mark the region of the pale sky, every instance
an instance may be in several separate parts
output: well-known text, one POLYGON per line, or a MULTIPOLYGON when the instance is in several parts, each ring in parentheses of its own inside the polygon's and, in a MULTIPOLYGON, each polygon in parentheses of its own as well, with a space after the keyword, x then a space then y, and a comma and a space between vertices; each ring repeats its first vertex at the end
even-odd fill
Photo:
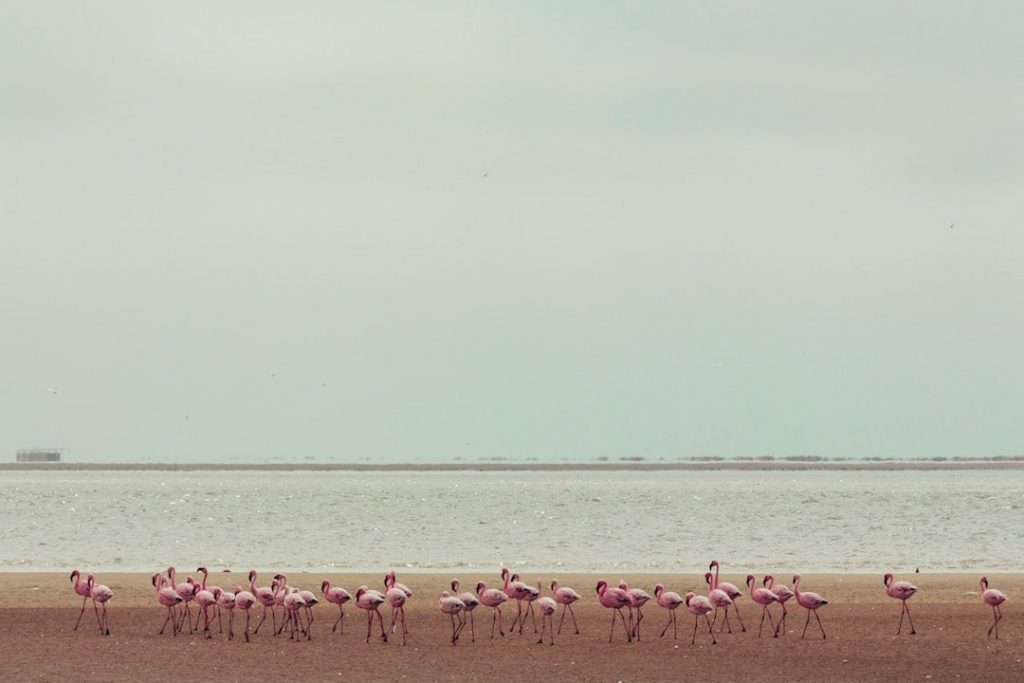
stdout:
POLYGON ((3 2, 0 18, 0 462, 29 446, 65 447, 72 460, 251 461, 275 458, 397 461, 502 458, 570 459, 814 454, 829 457, 991 456, 1024 453, 1024 61, 1019 38, 1024 6, 1015 2, 628 2, 456 2, 152 3, 126 2, 3 2))

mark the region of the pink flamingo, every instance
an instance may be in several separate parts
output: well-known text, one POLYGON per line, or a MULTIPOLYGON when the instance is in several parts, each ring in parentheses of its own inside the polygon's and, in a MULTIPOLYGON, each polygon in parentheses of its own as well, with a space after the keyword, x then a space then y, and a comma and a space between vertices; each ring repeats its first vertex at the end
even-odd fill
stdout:
MULTIPOLYGON (((717 588, 723 590, 733 602, 736 615, 740 622, 741 626, 741 631, 745 632, 745 626, 737 605, 735 601, 744 594, 733 584, 719 581, 719 562, 713 559, 710 564, 709 568, 714 570, 713 588, 717 588)), ((728 607, 725 614, 727 620, 728 614, 728 607)))
POLYGON ((400 618, 402 630, 402 645, 406 644, 407 627, 404 606, 408 596, 407 589, 399 588, 396 584, 394 571, 389 571, 385 577, 385 598, 392 608, 392 618, 389 632, 394 633, 396 625, 396 621, 400 618))
POLYGON ((236 605, 236 594, 232 592, 228 592, 216 586, 213 591, 218 608, 218 623, 221 633, 222 631, 220 617, 222 611, 227 610, 229 617, 229 633, 228 640, 233 640, 233 629, 234 609, 236 605))
POLYGON ((203 588, 201 588, 195 592, 194 597, 199 609, 200 615, 204 621, 203 633, 207 639, 212 638, 209 627, 210 620, 209 613, 209 609, 216 606, 217 602, 215 594, 211 591, 203 588))
POLYGON ((111 589, 105 585, 95 583, 95 578, 91 573, 87 578, 87 582, 90 592, 90 596, 93 602, 101 634, 109 636, 111 633, 108 624, 108 619, 106 603, 114 596, 111 589), (97 603, 102 606, 102 619, 97 607, 97 603))
POLYGON ((910 634, 912 635, 916 634, 906 601, 910 599, 918 590, 916 586, 906 581, 894 581, 893 573, 885 573, 883 580, 886 587, 886 594, 890 597, 901 600, 902 604, 900 620, 897 633, 899 635, 901 631, 904 612, 909 620, 911 629, 910 634))
POLYGON ((581 597, 574 589, 567 587, 560 587, 557 579, 553 579, 550 586, 554 600, 558 603, 563 605, 562 614, 557 632, 560 634, 566 611, 568 610, 572 617, 576 635, 580 634, 573 609, 572 604, 582 599, 581 597))
POLYGON ((244 633, 245 642, 250 642, 249 635, 250 615, 252 607, 257 604, 258 600, 251 591, 243 590, 241 585, 237 585, 234 592, 235 606, 245 612, 246 616, 246 621, 244 633))
POLYGON ((485 581, 479 581, 476 586, 476 592, 481 603, 486 606, 492 608, 492 621, 491 640, 493 638, 495 622, 497 622, 499 633, 503 638, 505 634, 502 627, 501 606, 508 598, 506 593, 497 589, 487 587, 485 581))
MULTIPOLYGON (((514 586, 518 586, 523 592, 523 599, 527 606, 527 612, 534 627, 535 634, 537 632, 535 616, 533 608, 533 603, 539 599, 541 594, 540 590, 536 589, 532 586, 521 581, 518 573, 514 573, 511 578, 514 586)), ((525 620, 526 616, 524 614, 520 627, 520 634, 522 634, 522 628, 525 624, 525 620)))
POLYGON ((680 605, 684 604, 684 600, 678 593, 674 592, 666 591, 664 585, 659 583, 655 587, 655 598, 658 605, 668 610, 669 617, 664 628, 659 637, 664 637, 669 625, 673 625, 673 639, 677 638, 676 621, 676 610, 680 605))
POLYGON ((784 636, 786 633, 786 623, 787 611, 785 603, 793 597, 793 593, 788 587, 783 584, 776 584, 773 576, 769 574, 764 577, 762 583, 766 587, 776 596, 778 602, 782 608, 782 614, 775 627, 774 638, 779 636, 780 627, 784 636))
POLYGON ((725 609, 724 613, 725 617, 719 631, 721 633, 723 627, 728 627, 728 631, 731 635, 731 625, 728 620, 728 608, 733 605, 732 600, 724 590, 715 587, 712 572, 705 572, 705 580, 709 587, 708 600, 713 605, 715 614, 712 624, 717 621, 717 613, 719 608, 725 609))
POLYGON ((468 591, 459 593, 459 588, 460 584, 458 579, 452 578, 451 583, 452 593, 464 604, 460 616, 461 623, 460 630, 464 627, 468 616, 468 620, 471 627, 471 642, 475 642, 475 629, 474 625, 473 612, 480 602, 477 596, 473 593, 468 591))
POLYGON ((777 602, 778 598, 770 589, 762 587, 756 587, 756 577, 752 574, 748 574, 746 583, 749 589, 750 596, 755 603, 762 605, 763 609, 758 634, 760 639, 762 631, 764 618, 767 615, 770 625, 774 632, 775 625, 771 616, 768 606, 773 603, 777 602))
POLYGON ((167 618, 160 629, 159 634, 162 634, 168 622, 172 624, 172 636, 176 636, 178 629, 177 625, 178 623, 174 613, 174 608, 182 602, 181 596, 170 586, 164 585, 167 580, 162 574, 156 573, 151 577, 151 581, 154 587, 156 598, 160 605, 167 608, 168 612, 167 618))
POLYGON ((186 583, 178 584, 175 583, 175 569, 172 565, 167 568, 167 576, 169 581, 169 585, 177 592, 182 599, 184 607, 184 610, 179 620, 178 631, 182 630, 181 625, 187 617, 190 629, 190 633, 194 632, 191 621, 190 604, 194 597, 196 588, 191 577, 187 577, 186 583))
POLYGON ((325 579, 321 585, 322 592, 326 600, 330 603, 339 605, 339 616, 332 628, 332 634, 341 625, 341 633, 343 633, 343 624, 344 612, 343 605, 351 599, 350 595, 344 588, 331 586, 330 581, 325 579))
POLYGON ((517 604, 517 614, 510 629, 510 633, 515 630, 518 623, 519 625, 519 633, 522 634, 522 629, 525 621, 522 610, 522 601, 532 595, 533 588, 517 580, 513 580, 512 575, 507 567, 503 566, 501 570, 501 577, 504 583, 503 590, 509 598, 515 600, 517 604))
POLYGON ((456 624, 456 615, 460 613, 465 607, 464 603, 457 597, 453 596, 447 591, 443 591, 438 603, 439 610, 450 617, 452 630, 451 641, 451 645, 455 646, 463 624, 461 616, 458 621, 458 627, 456 624))
POLYGON ((312 609, 315 605, 319 603, 319 599, 311 591, 305 590, 299 590, 299 597, 303 600, 305 613, 307 617, 306 632, 307 640, 311 640, 311 627, 314 620, 312 609))
MULTIPOLYGON (((200 566, 196 571, 197 574, 202 574, 202 579, 199 585, 199 590, 207 590, 212 594, 216 595, 217 593, 218 586, 212 586, 207 584, 208 580, 208 569, 204 566, 200 566)), ((214 610, 218 620, 218 624, 220 624, 219 606, 215 604, 214 606, 214 610)), ((198 628, 198 616, 197 614, 196 628, 198 628)))
POLYGON ((81 581, 81 576, 80 571, 76 568, 71 572, 70 577, 74 592, 83 598, 82 606, 79 617, 73 630, 77 631, 87 603, 91 596, 87 581, 81 581))
POLYGON ((626 624, 626 619, 621 610, 631 604, 628 595, 622 589, 609 587, 606 581, 601 580, 597 583, 596 590, 599 597, 599 601, 601 605, 607 608, 615 610, 612 614, 612 620, 609 639, 611 643, 617 614, 622 620, 624 630, 627 636, 627 642, 632 642, 632 636, 626 624))
POLYGON ((996 639, 999 639, 998 628, 998 623, 1002 618, 1000 605, 1007 599, 1005 594, 998 590, 988 587, 988 581, 985 576, 981 576, 980 581, 981 596, 984 603, 992 607, 994 619, 992 626, 988 629, 988 636, 991 636, 994 630, 996 639))
MULTIPOLYGON (((557 610, 557 603, 552 597, 546 596, 541 596, 536 601, 542 616, 542 624, 538 644, 543 644, 543 636, 547 626, 549 633, 550 645, 554 646, 554 636, 553 615, 557 610)), ((538 596, 542 592, 541 581, 537 582, 538 596)))
POLYGON ((804 638, 812 611, 818 623, 824 640, 826 637, 824 630, 817 612, 819 607, 829 604, 829 602, 816 593, 802 592, 799 589, 799 582, 801 578, 799 574, 792 576, 793 591, 798 604, 808 610, 807 620, 800 639, 804 638))
POLYGON ((270 610, 273 630, 276 632, 276 619, 273 608, 276 603, 275 589, 276 587, 273 581, 271 588, 261 587, 256 586, 257 571, 253 569, 249 573, 248 577, 250 581, 250 591, 254 598, 264 607, 261 619, 254 629, 253 633, 258 633, 259 628, 265 620, 268 609, 270 610))
POLYGON ((282 600, 282 606, 287 616, 281 630, 290 624, 289 635, 289 640, 298 640, 297 632, 306 635, 306 639, 310 639, 308 630, 304 629, 301 620, 300 611, 305 605, 304 600, 297 589, 289 587, 278 591, 285 593, 282 600))
POLYGON ((711 621, 707 615, 714 609, 710 600, 703 596, 699 596, 692 592, 688 592, 684 598, 684 602, 688 611, 695 616, 695 624, 693 634, 691 641, 691 645, 695 644, 695 637, 698 626, 699 616, 704 615, 712 640, 712 645, 717 644, 714 634, 711 621))
POLYGON ((396 576, 395 571, 392 569, 385 574, 385 585, 390 580, 392 584, 392 587, 397 588, 403 591, 408 599, 413 596, 413 592, 404 584, 396 581, 396 576))
POLYGON ((633 634, 635 640, 640 641, 640 624, 643 619, 642 610, 642 606, 651 599, 651 596, 641 589, 636 588, 630 589, 625 581, 620 581, 619 588, 625 592, 630 601, 629 613, 630 623, 630 629, 633 634), (636 609, 637 617, 634 625, 633 620, 633 609, 636 609))
POLYGON ((385 596, 375 590, 369 589, 364 585, 357 589, 355 597, 357 607, 366 611, 368 615, 368 622, 366 642, 369 643, 370 635, 375 613, 379 621, 381 632, 381 640, 387 643, 387 634, 384 629, 383 624, 383 618, 379 613, 378 608, 386 601, 385 596))

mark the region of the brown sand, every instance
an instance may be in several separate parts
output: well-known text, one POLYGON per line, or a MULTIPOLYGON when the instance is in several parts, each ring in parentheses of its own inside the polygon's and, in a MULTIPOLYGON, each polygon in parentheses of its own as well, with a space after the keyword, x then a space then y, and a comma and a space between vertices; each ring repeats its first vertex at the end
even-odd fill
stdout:
MULTIPOLYGON (((710 645, 706 629, 690 644, 694 618, 679 609, 679 639, 657 638, 667 614, 653 602, 647 605, 641 643, 627 644, 620 625, 608 644, 610 614, 595 602, 595 575, 563 575, 558 578, 585 596, 577 611, 582 635, 573 635, 571 626, 565 626, 554 647, 539 644, 529 625, 522 636, 489 639, 490 612, 484 606, 476 610, 476 643, 471 642, 468 626, 456 648, 448 645, 449 621, 436 610, 436 600, 450 576, 405 573, 398 577, 416 593, 407 608, 410 629, 409 644, 365 642, 365 614, 348 603, 343 635, 329 633, 337 608, 324 602, 316 607, 312 642, 294 642, 262 632, 250 644, 216 633, 210 641, 199 635, 157 636, 165 614, 155 603, 146 574, 109 574, 98 577, 115 592, 109 611, 112 636, 100 636, 90 607, 78 632, 72 630, 81 602, 73 593, 66 574, 0 573, 0 681, 162 681, 172 677, 190 681, 482 680, 583 681, 1024 681, 1024 620, 1016 610, 1014 598, 1024 593, 1024 580, 1020 576, 990 575, 991 584, 1009 594, 999 641, 985 637, 992 611, 980 602, 976 575, 909 575, 922 591, 910 603, 918 635, 895 636, 900 603, 885 596, 880 575, 805 575, 801 587, 821 593, 833 603, 819 610, 829 638, 822 640, 813 619, 805 640, 799 639, 806 613, 791 600, 788 636, 757 638, 759 608, 744 597, 739 602, 748 632, 722 635, 717 646, 710 645)), ((362 582, 380 588, 382 575, 293 575, 290 584, 317 590, 322 577, 353 590, 362 582)), ((701 576, 616 576, 651 591, 659 579, 678 592, 704 589, 701 576)), ((228 587, 244 581, 244 573, 213 574, 209 582, 228 587)), ((482 577, 463 575, 463 589, 482 577)), ((723 575, 723 579, 742 585, 742 575, 723 575)), ((515 609, 506 610, 506 629, 515 609)))

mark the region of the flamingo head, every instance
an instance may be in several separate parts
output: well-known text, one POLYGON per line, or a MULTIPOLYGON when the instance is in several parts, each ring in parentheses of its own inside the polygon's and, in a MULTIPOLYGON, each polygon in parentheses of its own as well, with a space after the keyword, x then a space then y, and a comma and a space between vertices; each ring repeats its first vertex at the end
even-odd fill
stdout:
POLYGON ((709 566, 709 570, 719 567, 719 562, 716 560, 712 560, 709 566))
POLYGON ((629 589, 628 585, 625 581, 621 580, 620 581, 618 585, 618 588, 624 591, 628 591, 629 589))
POLYGON ((361 596, 367 592, 368 588, 364 585, 359 587, 356 592, 356 596, 357 602, 361 596))
POLYGON ((987 590, 988 586, 988 581, 986 576, 981 576, 980 580, 980 584, 982 591, 983 591, 987 590))
POLYGON ((885 586, 889 586, 893 579, 893 577, 892 573, 885 573, 883 578, 883 582, 885 586))
POLYGON ((95 583, 95 579, 94 575, 90 574, 89 573, 86 580, 87 586, 91 589, 95 583))
POLYGON ((330 588, 330 584, 329 580, 322 580, 321 589, 324 594, 330 588))
POLYGON ((557 579, 553 579, 550 585, 550 589, 553 591, 557 591, 558 583, 557 579))
POLYGON ((747 577, 746 582, 748 586, 748 587, 753 588, 753 587, 756 582, 756 577, 752 574, 748 574, 747 577))
POLYGON ((511 580, 512 582, 516 582, 520 580, 520 577, 518 573, 513 573, 511 576, 511 580))
POLYGON ((607 582, 603 580, 599 580, 596 586, 596 592, 599 594, 603 593, 607 586, 607 582))
POLYGON ((459 586, 460 585, 458 580, 453 578, 451 581, 450 585, 453 592, 458 592, 459 586))
POLYGON ((762 585, 767 586, 769 585, 769 582, 774 583, 774 578, 773 576, 769 574, 770 575, 765 575, 763 579, 762 585))
POLYGON ((151 578, 151 582, 154 587, 157 585, 158 579, 162 578, 160 573, 154 573, 151 578))
POLYGON ((220 597, 223 593, 223 589, 219 587, 213 587, 211 590, 212 594, 213 594, 215 599, 219 599, 220 597))
POLYGON ((251 583, 255 578, 257 574, 257 573, 255 569, 251 569, 248 575, 248 579, 251 583))
POLYGON ((208 569, 204 566, 200 566, 196 571, 197 574, 201 574, 208 575, 208 569))
POLYGON ((704 577, 707 584, 709 585, 711 584, 712 576, 711 572, 710 571, 705 573, 704 577))
POLYGON ((80 576, 80 571, 76 568, 71 572, 70 576, 70 580, 73 584, 75 582, 76 578, 80 576))
POLYGON ((792 583, 795 584, 799 582, 800 578, 801 578, 799 574, 794 574, 792 578, 792 583))
POLYGON ((663 585, 663 584, 658 583, 660 584, 656 584, 655 589, 654 587, 655 597, 659 596, 663 593, 665 589, 663 585))
POLYGON ((501 578, 504 579, 509 576, 509 569, 505 566, 503 565, 501 569, 501 578))
POLYGON ((486 585, 484 581, 479 581, 476 586, 476 593, 479 595, 482 591, 486 589, 486 585))
POLYGON ((691 600, 695 597, 695 593, 693 592, 687 592, 684 599, 686 605, 689 606, 691 600))

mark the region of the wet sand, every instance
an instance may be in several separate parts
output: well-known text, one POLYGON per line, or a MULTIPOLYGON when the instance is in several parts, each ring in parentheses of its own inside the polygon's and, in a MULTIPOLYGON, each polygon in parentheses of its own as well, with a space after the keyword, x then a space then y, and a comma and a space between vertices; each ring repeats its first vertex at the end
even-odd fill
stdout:
MULTIPOLYGON (((1024 590, 1024 576, 990 574, 991 585, 1009 594, 998 640, 986 638, 992 610, 981 603, 976 574, 907 575, 921 590, 909 603, 918 635, 896 635, 900 603, 885 596, 881 575, 804 575, 801 588, 820 593, 832 603, 819 610, 828 638, 823 641, 812 617, 806 640, 799 639, 806 613, 790 600, 789 634, 781 638, 756 637, 760 608, 744 597, 738 602, 748 631, 721 634, 719 645, 711 645, 706 629, 698 630, 696 645, 690 645, 694 617, 679 609, 679 639, 657 637, 666 622, 666 611, 648 602, 640 643, 627 644, 620 624, 608 644, 610 614, 597 604, 594 587, 600 576, 567 574, 557 577, 585 597, 576 610, 582 635, 574 635, 568 620, 552 646, 539 644, 529 624, 523 633, 489 639, 490 612, 482 606, 475 611, 476 643, 471 642, 468 626, 456 647, 449 646, 449 620, 437 611, 436 602, 450 575, 400 573, 399 578, 416 593, 407 607, 410 636, 406 646, 373 638, 367 645, 365 614, 348 603, 343 634, 329 632, 338 608, 324 602, 316 606, 312 641, 290 642, 286 636, 272 637, 264 628, 247 644, 240 638, 230 642, 214 628, 212 640, 198 634, 156 635, 166 614, 155 603, 147 574, 104 574, 98 578, 115 591, 108 615, 112 636, 100 636, 90 606, 77 633, 72 630, 81 605, 65 574, 0 573, 0 681, 162 681, 171 676, 200 681, 302 680, 415 681, 485 680, 580 681, 660 681, 690 679, 711 681, 1024 681, 1024 619, 1015 610, 1015 600, 1024 590)), ((380 589, 381 575, 289 575, 289 584, 318 592, 323 577, 354 592, 361 582, 380 589)), ((651 592, 657 580, 678 592, 705 589, 700 576, 606 576, 615 582, 623 578, 651 592)), ((245 581, 243 573, 214 573, 209 583, 229 587, 245 581)), ((497 582, 497 576, 462 576, 463 590, 480 578, 497 582)), ((551 576, 523 575, 524 581, 549 583, 551 576)), ((722 579, 743 584, 743 575, 723 574, 722 579)), ((506 630, 516 608, 505 609, 506 630)))

